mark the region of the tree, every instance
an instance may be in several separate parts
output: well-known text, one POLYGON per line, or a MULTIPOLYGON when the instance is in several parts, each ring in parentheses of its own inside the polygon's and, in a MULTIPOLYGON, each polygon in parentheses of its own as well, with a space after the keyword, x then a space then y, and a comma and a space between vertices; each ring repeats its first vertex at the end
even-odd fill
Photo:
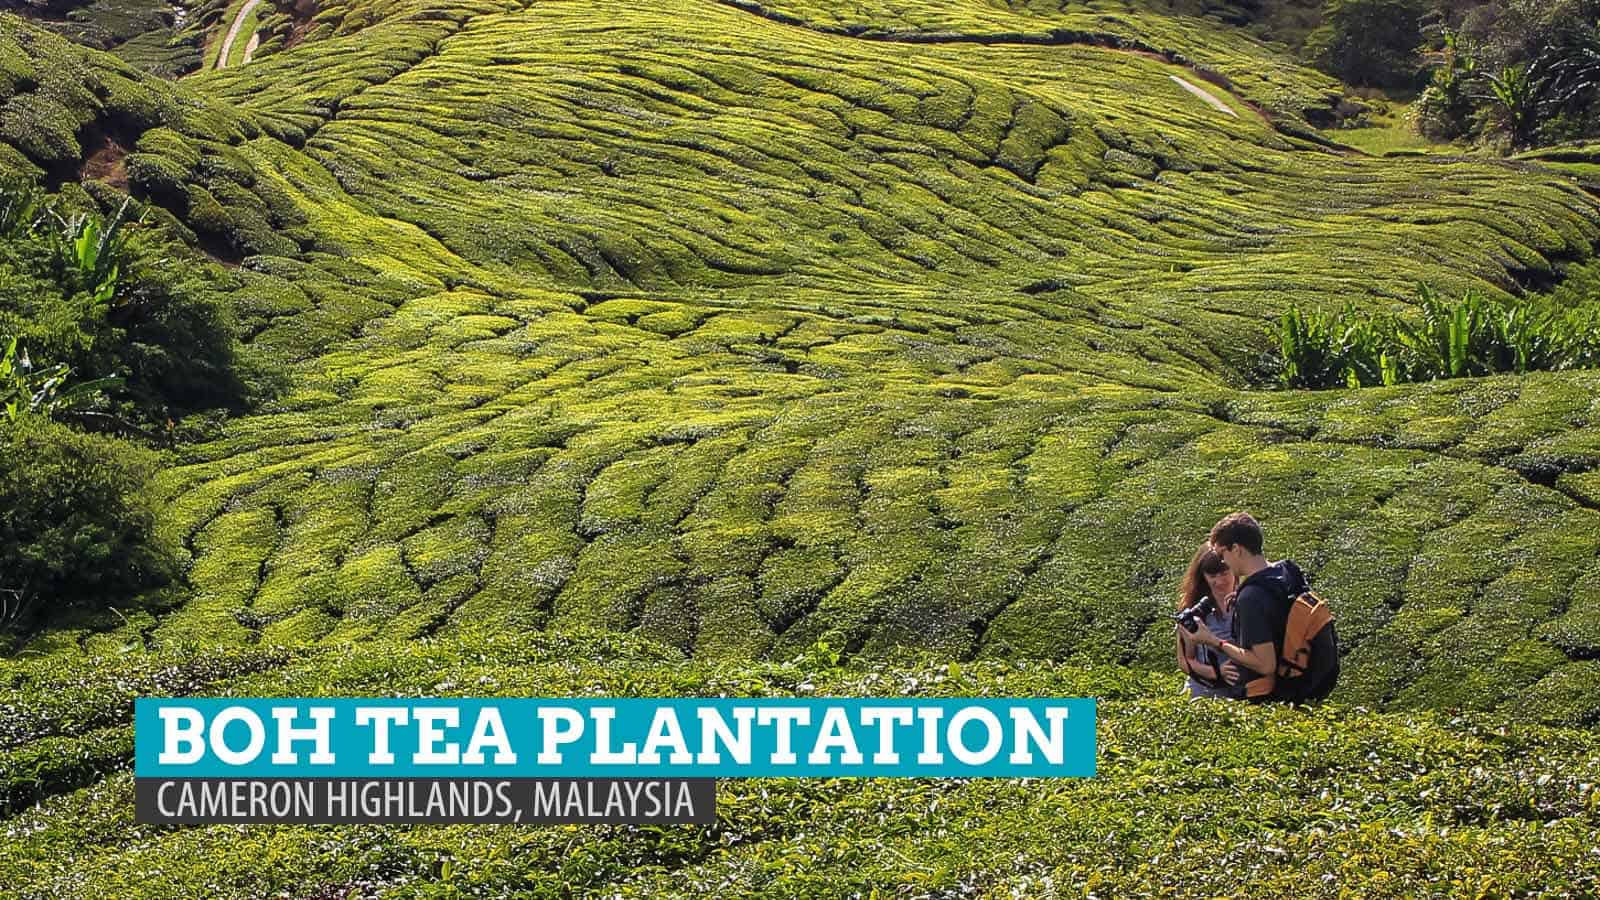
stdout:
POLYGON ((1484 89, 1474 96, 1495 109, 1514 147, 1525 147, 1535 143, 1539 129, 1561 111, 1587 99, 1600 77, 1600 53, 1585 57, 1575 55, 1566 48, 1548 46, 1529 63, 1508 65, 1498 73, 1488 72, 1479 73, 1484 89))
POLYGON ((1397 87, 1413 85, 1417 79, 1420 61, 1418 50, 1423 40, 1421 20, 1427 9, 1425 0, 1329 0, 1324 11, 1324 23, 1307 38, 1307 51, 1317 66, 1349 83, 1367 86, 1397 87))
POLYGON ((1430 82, 1418 101, 1417 127, 1421 134, 1433 139, 1451 140, 1467 134, 1471 127, 1476 104, 1471 91, 1477 80, 1477 66, 1472 46, 1457 32, 1446 29, 1443 33, 1443 46, 1440 65, 1434 69, 1430 82))

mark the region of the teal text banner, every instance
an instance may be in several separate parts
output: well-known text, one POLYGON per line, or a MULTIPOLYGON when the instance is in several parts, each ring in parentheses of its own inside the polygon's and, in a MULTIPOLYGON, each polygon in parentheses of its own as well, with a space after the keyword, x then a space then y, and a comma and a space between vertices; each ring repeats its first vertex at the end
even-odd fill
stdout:
POLYGON ((1096 701, 1085 698, 460 698, 139 698, 135 705, 135 773, 140 778, 453 777, 735 778, 740 777, 1087 777, 1095 774, 1096 701))

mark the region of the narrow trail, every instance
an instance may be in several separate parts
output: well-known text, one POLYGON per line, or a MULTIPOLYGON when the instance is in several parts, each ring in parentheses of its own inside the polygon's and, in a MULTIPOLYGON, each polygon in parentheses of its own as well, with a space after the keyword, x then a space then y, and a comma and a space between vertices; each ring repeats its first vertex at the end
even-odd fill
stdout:
MULTIPOLYGON (((248 0, 238 13, 223 41, 216 60, 215 69, 221 69, 226 68, 231 49, 242 25, 261 0, 248 0)), ((246 61, 248 61, 249 49, 246 50, 246 61)))
POLYGON ((1196 85, 1176 75, 1169 75, 1172 81, 1221 112, 1238 119, 1238 114, 1231 108, 1215 96, 1196 85))
MULTIPOLYGON (((1224 75, 1204 68, 1174 51, 1159 49, 1140 40, 1113 33, 1056 28, 1044 33, 1011 32, 993 33, 975 33, 928 31, 876 31, 863 28, 822 24, 767 8, 755 0, 711 0, 778 23, 829 35, 896 43, 921 44, 957 44, 1091 47, 1145 57, 1165 64, 1179 67, 1222 90, 1253 112, 1270 127, 1278 130, 1279 124, 1272 115, 1240 95, 1224 75)), ((1172 75, 1175 82, 1222 112, 1238 119, 1238 113, 1209 93, 1185 79, 1172 75)))

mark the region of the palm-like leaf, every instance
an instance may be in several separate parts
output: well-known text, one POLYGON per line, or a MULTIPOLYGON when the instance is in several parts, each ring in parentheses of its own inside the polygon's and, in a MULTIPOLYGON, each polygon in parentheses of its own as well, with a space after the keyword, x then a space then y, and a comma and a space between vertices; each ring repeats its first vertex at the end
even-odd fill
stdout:
POLYGON ((4 354, 0 356, 0 409, 4 410, 6 420, 14 422, 24 414, 39 413, 50 416, 79 411, 97 403, 108 393, 121 387, 121 378, 108 377, 70 384, 71 368, 61 363, 38 369, 31 366, 16 337, 7 342, 4 354))
POLYGON ((12 239, 20 238, 33 230, 39 221, 42 207, 42 193, 30 182, 19 177, 8 177, 0 181, 0 236, 12 239))
POLYGON ((132 198, 125 200, 114 215, 103 221, 96 216, 80 214, 67 218, 55 215, 60 227, 58 251, 66 268, 77 272, 96 303, 104 305, 112 302, 115 297, 123 259, 127 254, 124 227, 127 223, 127 214, 132 198))

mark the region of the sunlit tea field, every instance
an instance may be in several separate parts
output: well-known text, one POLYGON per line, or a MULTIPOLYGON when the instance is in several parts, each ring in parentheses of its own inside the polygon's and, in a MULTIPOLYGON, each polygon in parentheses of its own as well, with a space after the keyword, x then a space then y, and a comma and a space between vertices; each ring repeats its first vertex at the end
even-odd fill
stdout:
POLYGON ((1581 167, 1467 156, 1369 157, 1319 129, 1341 86, 1187 3, 913 3, 353 0, 326 5, 293 41, 265 40, 249 62, 167 81, 6 16, 0 19, 0 164, 61 190, 128 191, 215 263, 246 344, 285 381, 278 396, 168 452, 156 528, 184 562, 184 590, 52 625, 0 660, 0 895, 26 897, 970 896, 1591 894, 1600 890, 1600 371, 1579 369, 1330 391, 1279 391, 1266 374, 1267 326, 1288 307, 1405 312, 1420 290, 1582 304, 1599 283, 1600 195, 1581 167), (251 695, 1004 695, 1101 697, 1100 774, 1090 781, 766 781, 724 782, 715 827, 137 827, 129 771, 133 696, 187 693, 251 695), (1338 691, 1315 711, 1188 702, 1174 667, 1171 612, 1182 569, 1215 520, 1238 508, 1263 520, 1269 557, 1295 557, 1334 604, 1346 657, 1338 691), (109 141, 113 178, 77 186, 109 141))

